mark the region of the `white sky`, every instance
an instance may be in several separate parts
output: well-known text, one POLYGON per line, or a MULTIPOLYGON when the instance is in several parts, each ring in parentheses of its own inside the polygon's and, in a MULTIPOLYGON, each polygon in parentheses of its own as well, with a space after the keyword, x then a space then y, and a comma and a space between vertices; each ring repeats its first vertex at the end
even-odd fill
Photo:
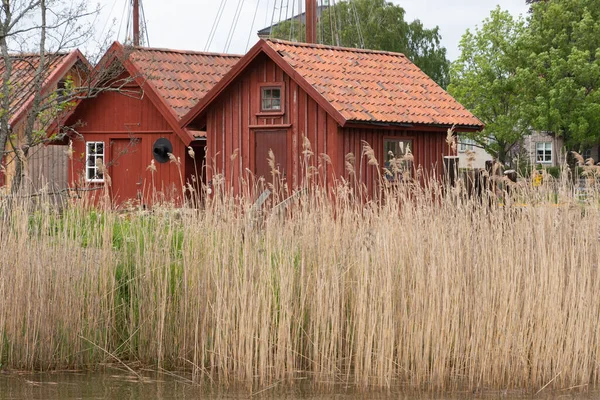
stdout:
MULTIPOLYGON (((242 54, 257 41, 256 31, 270 24, 273 13, 273 2, 290 4, 288 10, 284 7, 281 11, 282 19, 291 16, 292 2, 296 11, 299 0, 142 0, 146 17, 150 46, 165 48, 235 53, 242 54), (207 39, 217 15, 221 1, 225 2, 224 11, 210 47, 206 49, 207 39), (231 37, 231 44, 227 50, 226 44, 231 28, 234 24, 234 14, 239 1, 241 5, 241 14, 231 37), (259 2, 256 19, 252 27, 253 16, 259 2)), ((454 60, 459 54, 458 45, 461 37, 468 28, 472 29, 481 23, 498 4, 504 9, 509 10, 513 15, 526 14, 528 7, 523 0, 391 0, 406 9, 406 21, 418 19, 428 28, 439 26, 442 37, 442 44, 446 47, 449 60, 454 60)), ((114 34, 109 36, 111 40, 118 39, 123 42, 125 38, 126 15, 125 11, 131 0, 99 0, 102 10, 101 14, 95 24, 98 37, 106 37, 112 25, 114 34), (120 34, 116 36, 120 26, 120 34)), ((279 18, 280 10, 276 9, 274 15, 275 23, 279 18)))

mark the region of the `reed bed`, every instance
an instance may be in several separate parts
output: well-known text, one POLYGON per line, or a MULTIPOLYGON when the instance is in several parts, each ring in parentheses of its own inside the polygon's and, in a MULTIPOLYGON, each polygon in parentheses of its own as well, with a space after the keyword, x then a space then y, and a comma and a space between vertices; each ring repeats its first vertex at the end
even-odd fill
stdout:
POLYGON ((230 196, 215 189, 201 208, 156 207, 151 211, 121 212, 84 207, 76 202, 58 213, 47 204, 20 203, 2 207, 0 218, 0 362, 2 368, 34 370, 92 368, 108 362, 130 366, 143 365, 190 375, 198 383, 254 385, 260 387, 306 379, 319 385, 348 384, 360 388, 405 386, 443 390, 497 388, 524 388, 535 392, 545 386, 561 388, 598 384, 600 353, 600 275, 600 215, 597 196, 588 193, 585 200, 574 197, 570 185, 512 187, 510 192, 469 198, 463 190, 431 182, 427 185, 388 185, 377 202, 358 201, 350 184, 339 184, 335 197, 317 188, 303 191, 282 210, 267 202, 258 212, 251 199, 230 196))

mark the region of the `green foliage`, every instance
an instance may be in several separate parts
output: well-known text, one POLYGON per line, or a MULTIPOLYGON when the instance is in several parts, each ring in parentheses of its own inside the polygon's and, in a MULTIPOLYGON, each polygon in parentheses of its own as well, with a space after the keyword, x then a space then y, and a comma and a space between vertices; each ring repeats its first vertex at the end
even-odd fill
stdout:
POLYGON ((568 147, 575 148, 583 148, 596 143, 600 140, 600 95, 598 91, 600 84, 600 3, 596 0, 554 0, 538 3, 533 5, 527 33, 523 38, 522 44, 527 55, 527 60, 519 74, 527 99, 524 110, 532 127, 536 129, 550 131, 563 136, 568 147))
POLYGON ((451 81, 448 90, 454 97, 483 121, 486 127, 481 133, 468 135, 479 145, 502 162, 507 162, 508 155, 514 147, 529 131, 528 126, 522 118, 522 95, 517 73, 522 61, 519 42, 525 30, 525 22, 520 18, 515 20, 508 11, 504 11, 497 7, 475 32, 467 31, 462 38, 460 44, 461 56, 451 65, 451 81))
POLYGON ((562 167, 558 166, 553 166, 551 167, 546 167, 545 170, 549 175, 557 179, 560 178, 562 170, 562 167))
MULTIPOLYGON (((401 7, 385 0, 353 0, 349 1, 341 1, 323 11, 317 31, 318 42, 331 45, 397 52, 403 53, 429 76, 441 86, 445 88, 448 84, 449 70, 449 63, 446 57, 446 49, 441 46, 441 38, 438 28, 426 29, 418 19, 410 23, 405 21, 405 10, 401 7)), ((305 25, 295 20, 282 22, 274 29, 272 37, 288 40, 304 41, 305 25)))
POLYGON ((305 42, 305 24, 300 22, 297 18, 296 19, 283 21, 279 23, 273 27, 271 36, 275 38, 292 41, 305 42))

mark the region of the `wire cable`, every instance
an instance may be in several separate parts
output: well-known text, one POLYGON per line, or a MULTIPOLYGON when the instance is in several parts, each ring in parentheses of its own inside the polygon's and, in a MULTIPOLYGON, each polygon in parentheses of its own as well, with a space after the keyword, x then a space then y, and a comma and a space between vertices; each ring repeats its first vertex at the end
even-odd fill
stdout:
POLYGON ((296 23, 295 16, 295 0, 291 0, 292 4, 291 16, 290 21, 290 28, 289 41, 296 40, 296 39, 294 35, 295 27, 295 21, 296 23))
POLYGON ((114 1, 110 10, 107 16, 107 18, 100 33, 101 33, 99 37, 101 38, 104 36, 108 23, 117 3, 120 0, 114 0, 114 1))
POLYGON ((142 36, 145 36, 146 41, 145 42, 145 46, 149 47, 150 45, 148 33, 148 31, 146 19, 145 12, 142 0, 139 0, 141 11, 142 20, 143 32, 142 36))
POLYGON ((351 5, 354 15, 355 21, 355 25, 356 27, 359 40, 359 44, 361 49, 364 49, 365 46, 364 41, 364 37, 363 37, 360 23, 360 19, 357 11, 356 4, 356 0, 350 0, 351 5))
POLYGON ((275 11, 277 7, 276 6, 276 1, 278 0, 273 0, 273 9, 270 26, 269 37, 271 38, 273 34, 273 27, 275 11))
POLYGON ((236 29, 243 6, 243 0, 238 0, 238 4, 235 11, 232 25, 231 25, 226 41, 224 52, 227 53, 228 51, 236 29))
MULTIPOLYGON (((117 33, 117 38, 119 38, 121 34, 121 30, 123 22, 124 21, 126 16, 126 12, 128 1, 126 1, 128 0, 124 1, 124 5, 122 13, 122 16, 119 25, 119 29, 117 33)), ((126 34, 125 35, 126 37, 126 34)))
POLYGON ((219 8, 217 12, 217 15, 213 23, 211 30, 207 39, 207 42, 204 50, 207 51, 212 43, 212 41, 217 30, 217 28, 219 24, 224 10, 227 3, 227 0, 221 0, 221 2, 219 8))
POLYGON ((261 0, 257 0, 256 5, 255 11, 253 16, 252 23, 250 28, 250 32, 248 36, 248 39, 246 44, 245 51, 246 53, 248 50, 249 44, 251 39, 253 35, 254 26, 256 18, 258 12, 259 6, 261 0))

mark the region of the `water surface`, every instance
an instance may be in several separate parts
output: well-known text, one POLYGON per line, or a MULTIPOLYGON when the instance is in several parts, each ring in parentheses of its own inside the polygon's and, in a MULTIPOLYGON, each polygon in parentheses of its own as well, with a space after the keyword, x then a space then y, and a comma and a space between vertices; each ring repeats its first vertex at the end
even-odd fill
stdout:
POLYGON ((0 400, 27 399, 61 400, 80 399, 86 400, 97 399, 141 400, 202 399, 218 400, 223 399, 262 399, 293 400, 297 399, 314 400, 334 399, 338 400, 365 399, 387 400, 396 399, 450 400, 489 399, 515 400, 520 399, 550 399, 556 398, 576 400, 595 399, 600 397, 599 390, 546 390, 536 395, 519 391, 489 391, 474 393, 466 391, 442 395, 437 394, 394 391, 388 392, 363 392, 341 387, 330 391, 319 391, 308 385, 302 385, 282 387, 275 385, 253 393, 248 389, 243 390, 225 389, 217 390, 193 384, 183 377, 179 377, 162 374, 147 374, 140 380, 137 376, 119 372, 114 373, 108 372, 83 373, 71 372, 36 373, 0 372, 0 400))

